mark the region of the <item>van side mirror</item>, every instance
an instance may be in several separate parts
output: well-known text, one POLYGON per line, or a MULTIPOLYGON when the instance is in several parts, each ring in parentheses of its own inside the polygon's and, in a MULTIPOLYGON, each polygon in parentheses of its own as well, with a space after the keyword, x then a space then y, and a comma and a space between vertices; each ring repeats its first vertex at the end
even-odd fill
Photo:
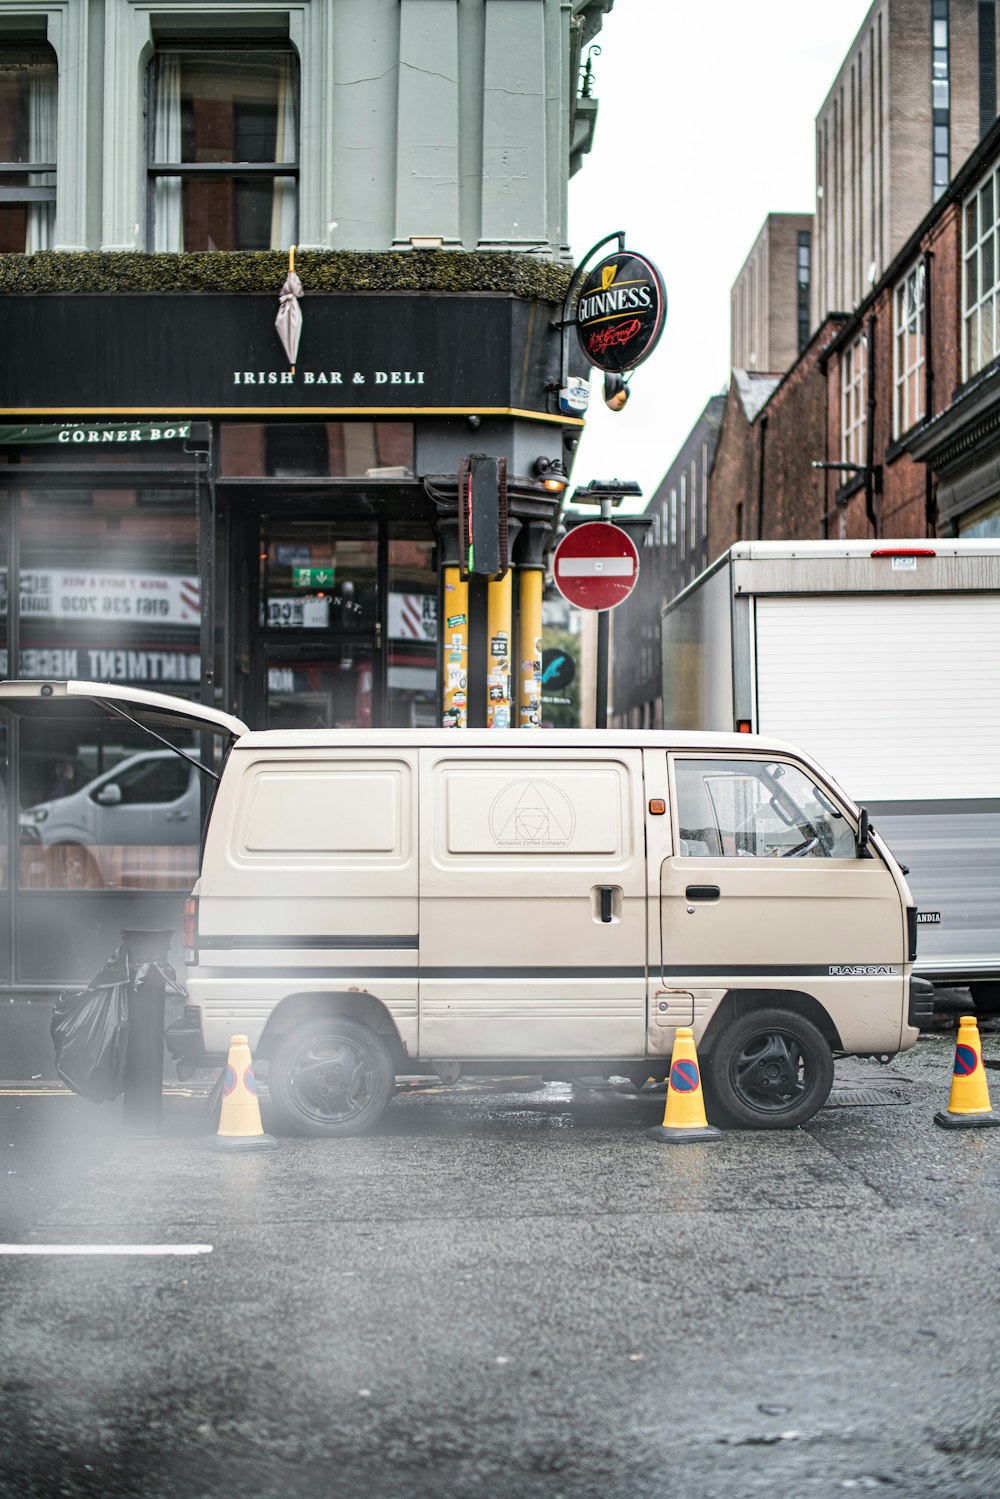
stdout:
POLYGON ((870 823, 869 814, 866 808, 862 807, 860 811, 860 817, 856 845, 856 851, 858 859, 871 858, 869 847, 870 823))
POLYGON ((123 799, 123 795, 120 785, 114 782, 110 782, 98 790, 94 798, 101 806, 115 806, 120 805, 123 799))

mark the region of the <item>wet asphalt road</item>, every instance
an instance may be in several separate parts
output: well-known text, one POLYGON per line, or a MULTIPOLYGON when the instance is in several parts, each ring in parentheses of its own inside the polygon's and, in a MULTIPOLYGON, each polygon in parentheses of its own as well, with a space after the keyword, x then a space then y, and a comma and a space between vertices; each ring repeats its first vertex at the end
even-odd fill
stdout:
MULTIPOLYGON (((655 1146, 641 1131, 660 1117, 662 1102, 555 1086, 499 1091, 468 1085, 399 1097, 376 1136, 337 1144, 287 1139, 271 1154, 224 1158, 207 1150, 203 1099, 173 1089, 164 1106, 164 1134, 151 1143, 125 1140, 116 1108, 2 1084, 6 1179, 0 1233, 5 1242, 211 1244, 212 1253, 194 1258, 5 1258, 0 1261, 0 1495, 16 1499, 53 1495, 308 1499, 441 1495, 496 1499, 838 1495, 864 1491, 977 1499, 1000 1494, 1000 1396, 993 1371, 1000 1340, 997 1288, 1000 1131, 943 1133, 931 1121, 947 1098, 954 1034, 930 1035, 888 1070, 857 1061, 838 1064, 838 1084, 879 1089, 885 1106, 829 1108, 799 1132, 728 1134, 720 1145, 655 1146)), ((985 1035, 985 1056, 1000 1059, 1000 1031, 985 1035)))

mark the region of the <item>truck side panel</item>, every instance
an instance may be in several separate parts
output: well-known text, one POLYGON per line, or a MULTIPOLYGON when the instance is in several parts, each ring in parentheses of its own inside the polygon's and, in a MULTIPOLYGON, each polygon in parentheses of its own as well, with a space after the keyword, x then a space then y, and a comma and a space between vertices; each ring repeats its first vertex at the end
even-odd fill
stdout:
POLYGON ((665 728, 729 731, 733 730, 733 667, 731 573, 726 563, 681 594, 673 606, 664 612, 662 623, 663 674, 663 723, 665 728))
POLYGON ((964 592, 931 594, 877 593, 756 596, 758 732, 794 740, 831 771, 854 799, 865 804, 898 860, 910 867, 910 887, 921 910, 940 914, 940 924, 921 926, 917 971, 933 979, 986 977, 1000 970, 1000 758, 1000 594, 964 592))

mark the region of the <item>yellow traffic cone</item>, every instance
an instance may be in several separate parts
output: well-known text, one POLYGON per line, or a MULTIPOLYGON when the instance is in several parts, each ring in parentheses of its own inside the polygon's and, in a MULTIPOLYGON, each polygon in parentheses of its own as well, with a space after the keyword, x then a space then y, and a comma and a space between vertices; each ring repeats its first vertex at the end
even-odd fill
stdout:
POLYGON ((212 1142, 213 1148, 226 1151, 246 1151, 270 1149, 278 1142, 263 1131, 251 1054, 247 1035, 232 1035, 225 1074, 220 1119, 217 1133, 212 1142))
POLYGON ((691 1141, 716 1141, 722 1139, 722 1132, 707 1123, 699 1068, 692 1029, 688 1027, 679 1027, 676 1032, 672 1055, 663 1124, 646 1130, 648 1136, 664 1143, 685 1143, 691 1141))
POLYGON ((964 1015, 960 1017, 948 1111, 935 1113, 934 1123, 947 1128, 980 1128, 1000 1125, 1000 1117, 993 1113, 982 1059, 981 1042, 975 1017, 964 1015))

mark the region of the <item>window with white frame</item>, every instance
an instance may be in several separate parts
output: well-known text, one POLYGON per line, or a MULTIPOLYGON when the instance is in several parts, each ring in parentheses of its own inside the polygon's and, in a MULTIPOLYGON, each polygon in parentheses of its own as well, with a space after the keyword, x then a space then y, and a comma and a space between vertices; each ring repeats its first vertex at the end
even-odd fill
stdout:
POLYGON ((17 46, 0 43, 0 252, 31 253, 52 248, 56 197, 57 62, 51 47, 44 43, 17 46))
POLYGON ((924 384, 922 375, 925 359, 925 265, 920 261, 896 287, 894 298, 894 383, 893 436, 899 438, 924 417, 924 384))
POLYGON ((298 63, 290 47, 235 48, 177 44, 159 50, 149 65, 149 96, 147 140, 150 248, 159 251, 263 250, 288 248, 296 238, 298 173, 298 63))
POLYGON ((997 236, 1000 213, 1000 185, 995 169, 965 201, 963 215, 963 379, 970 379, 995 358, 998 352, 997 319, 998 267, 997 260, 997 236))
POLYGON ((676 546, 677 542, 677 493, 676 489, 671 489, 670 496, 670 546, 676 546))
POLYGON ((862 465, 865 461, 865 365, 866 339, 860 336, 842 352, 840 357, 841 375, 841 461, 862 465))

